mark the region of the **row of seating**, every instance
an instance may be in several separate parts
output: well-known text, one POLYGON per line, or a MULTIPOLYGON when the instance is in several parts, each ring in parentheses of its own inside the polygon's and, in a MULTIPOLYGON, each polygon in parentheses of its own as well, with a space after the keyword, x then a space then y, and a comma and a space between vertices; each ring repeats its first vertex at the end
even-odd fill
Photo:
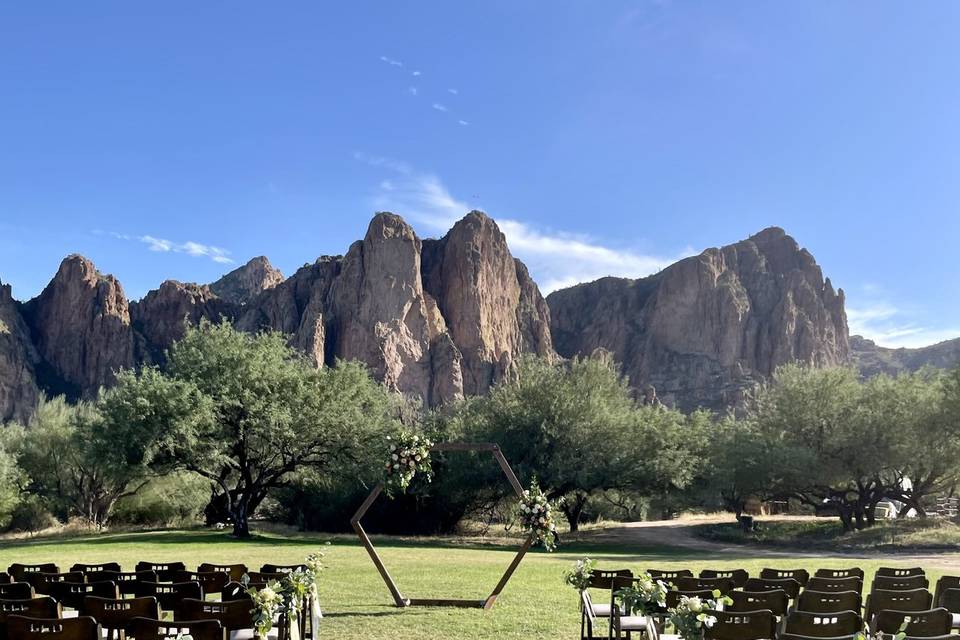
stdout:
MULTIPOLYGON (((912 637, 937 636, 936 631, 950 632, 951 628, 960 628, 960 576, 944 576, 938 581, 935 596, 927 590, 929 583, 922 568, 879 568, 875 574, 865 605, 862 600, 864 573, 861 569, 820 569, 811 577, 805 569, 788 570, 768 568, 762 570, 759 577, 751 577, 746 570, 702 570, 696 578, 690 570, 647 570, 647 574, 670 585, 665 610, 675 606, 683 595, 711 599, 717 591, 733 601, 718 618, 718 627, 708 632, 708 637, 725 638, 724 629, 729 627, 737 640, 747 640, 747 618, 755 627, 750 638, 851 637, 862 629, 863 619, 879 632, 895 632, 906 616, 911 619, 908 631, 912 637), (773 619, 773 632, 766 624, 773 619)), ((633 582, 632 571, 624 570, 594 572, 591 588, 608 590, 610 604, 594 604, 588 590, 581 597, 581 637, 585 638, 629 636, 642 631, 653 637, 663 631, 664 610, 651 617, 653 625, 647 617, 631 615, 618 604, 614 593, 633 582), (594 635, 600 619, 608 619, 608 633, 594 635)))
MULTIPOLYGON (((63 573, 55 563, 10 565, 6 573, 0 573, 0 640, 40 639, 77 640, 175 639, 188 632, 196 640, 245 640, 253 637, 253 619, 248 587, 260 588, 303 566, 267 564, 254 573, 242 564, 203 563, 191 572, 183 562, 139 562, 133 571, 125 572, 118 563, 76 564, 63 573), (208 599, 217 594, 220 599, 208 599)), ((300 638, 310 638, 312 634, 306 614, 310 602, 304 602, 301 615, 294 626, 300 638)), ((286 619, 278 619, 271 640, 286 640, 288 625, 286 619)))

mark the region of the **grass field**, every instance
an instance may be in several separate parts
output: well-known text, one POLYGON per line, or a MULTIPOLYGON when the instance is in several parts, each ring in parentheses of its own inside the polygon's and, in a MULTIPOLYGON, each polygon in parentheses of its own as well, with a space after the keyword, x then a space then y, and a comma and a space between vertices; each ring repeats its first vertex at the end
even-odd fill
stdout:
MULTIPOLYGON (((743 567, 757 574, 762 566, 817 568, 859 565, 869 572, 878 566, 903 562, 834 558, 755 558, 724 555, 723 561, 711 554, 666 547, 606 547, 574 544, 549 555, 539 550, 528 554, 492 611, 431 608, 397 609, 370 560, 355 539, 345 537, 269 534, 247 541, 237 541, 218 531, 174 531, 166 532, 129 533, 0 543, 0 563, 53 561, 64 567, 76 562, 117 561, 130 569, 139 560, 169 561, 182 560, 189 566, 203 562, 243 562, 255 569, 265 562, 292 563, 301 561, 307 554, 323 546, 329 566, 322 579, 321 602, 325 615, 320 637, 360 639, 483 639, 578 638, 579 619, 576 594, 562 583, 561 573, 577 558, 588 554, 606 567, 665 568, 743 567)), ((461 597, 482 599, 489 593, 512 558, 516 547, 473 545, 375 538, 376 545, 405 597, 461 597)), ((931 582, 943 572, 930 566, 931 582)))

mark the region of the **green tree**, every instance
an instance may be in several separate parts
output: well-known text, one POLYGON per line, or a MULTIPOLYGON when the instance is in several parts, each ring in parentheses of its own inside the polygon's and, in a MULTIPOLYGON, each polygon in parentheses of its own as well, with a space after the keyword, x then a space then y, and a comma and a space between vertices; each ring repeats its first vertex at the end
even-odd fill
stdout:
MULTIPOLYGON (((228 323, 214 324, 205 322, 189 331, 168 353, 167 378, 195 387, 210 404, 211 419, 166 420, 169 430, 164 440, 169 446, 169 458, 180 467, 201 475, 215 486, 232 520, 234 534, 239 537, 249 536, 249 518, 271 490, 291 483, 298 471, 311 469, 337 473, 359 461, 372 446, 380 447, 391 422, 389 413, 392 403, 388 393, 372 379, 364 367, 356 363, 339 363, 333 368, 316 369, 288 345, 282 334, 270 332, 253 335, 236 331, 228 323)), ((177 410, 164 401, 157 409, 158 415, 177 410)))
POLYGON ((3 433, 0 437, 0 528, 7 527, 14 511, 21 502, 22 494, 22 488, 27 484, 28 478, 19 465, 15 455, 12 451, 13 442, 22 438, 22 428, 13 426, 2 429, 3 433))

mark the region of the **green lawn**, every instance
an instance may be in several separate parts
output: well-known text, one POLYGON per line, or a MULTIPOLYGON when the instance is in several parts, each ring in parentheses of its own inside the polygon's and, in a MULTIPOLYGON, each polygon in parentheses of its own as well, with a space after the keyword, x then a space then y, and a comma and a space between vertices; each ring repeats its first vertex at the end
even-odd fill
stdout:
MULTIPOLYGON (((572 545, 550 555, 539 551, 528 554, 492 611, 429 608, 396 609, 389 594, 362 547, 352 538, 339 536, 326 549, 329 567, 323 578, 321 601, 326 616, 320 637, 380 639, 483 639, 578 638, 577 598, 572 590, 561 583, 562 571, 583 554, 599 559, 602 567, 688 567, 695 570, 706 567, 743 567, 756 574, 762 566, 817 568, 858 565, 869 571, 880 565, 899 563, 843 559, 741 558, 718 561, 707 554, 664 548, 618 548, 572 545)), ((293 563, 322 546, 330 537, 271 534, 248 541, 234 541, 224 533, 203 531, 173 531, 169 532, 106 534, 95 536, 0 543, 0 564, 4 567, 13 562, 53 561, 64 567, 76 562, 119 561, 126 569, 140 560, 170 561, 181 560, 192 566, 204 561, 227 563, 241 561, 256 569, 264 562, 293 563)), ((451 597, 482 598, 488 594, 514 555, 514 547, 475 546, 374 538, 382 557, 406 597, 451 597)), ((942 573, 932 568, 928 573, 934 581, 942 573)))

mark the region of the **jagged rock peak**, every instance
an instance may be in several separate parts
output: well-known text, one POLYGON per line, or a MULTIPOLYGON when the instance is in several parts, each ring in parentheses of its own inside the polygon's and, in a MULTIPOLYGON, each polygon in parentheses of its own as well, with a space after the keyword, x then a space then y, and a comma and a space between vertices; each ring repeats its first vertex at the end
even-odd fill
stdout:
POLYGON ((0 282, 0 424, 10 420, 25 421, 37 403, 38 393, 35 377, 35 365, 39 358, 32 344, 28 328, 22 318, 17 304, 13 299, 10 285, 5 285, 0 282))
POLYGON ((46 381, 49 385, 83 395, 93 395, 100 386, 111 383, 117 369, 134 366, 134 340, 127 299, 119 282, 111 275, 101 274, 90 260, 80 255, 72 255, 64 259, 54 277, 40 295, 24 305, 24 312, 39 352, 50 368, 55 379, 46 381))
POLYGON ((283 282, 284 278, 282 273, 272 265, 266 257, 260 256, 252 259, 242 266, 228 273, 210 285, 210 289, 222 299, 235 304, 246 304, 264 291, 272 288, 283 282))

